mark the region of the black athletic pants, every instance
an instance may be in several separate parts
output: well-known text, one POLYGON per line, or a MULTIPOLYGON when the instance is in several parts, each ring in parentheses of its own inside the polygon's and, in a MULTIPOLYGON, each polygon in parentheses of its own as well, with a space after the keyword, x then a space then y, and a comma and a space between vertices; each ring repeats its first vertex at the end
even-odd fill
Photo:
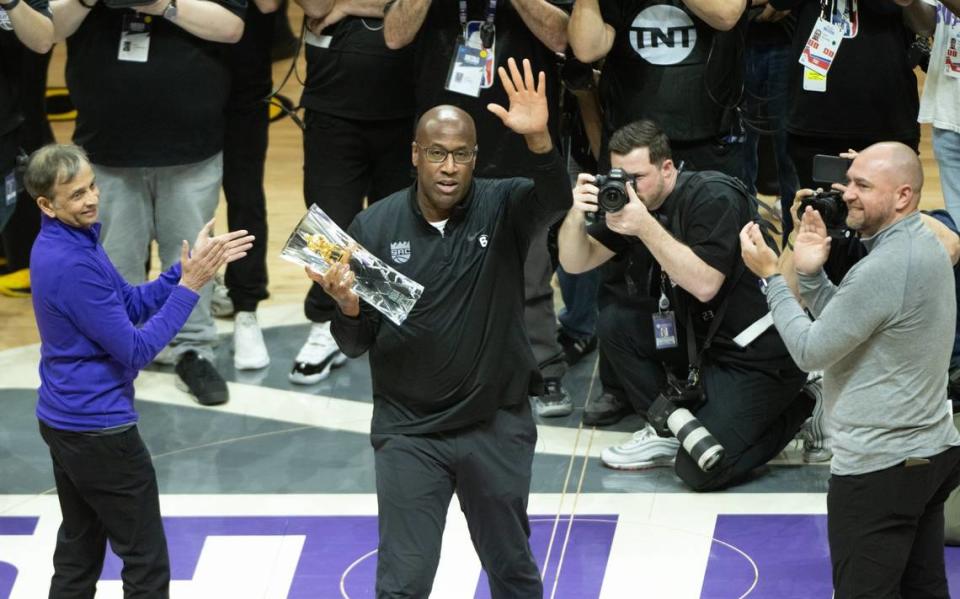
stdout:
MULTIPOLYGON (((413 125, 412 117, 382 121, 364 121, 347 119, 307 109, 305 114, 304 149, 304 199, 307 207, 315 204, 345 231, 356 214, 363 209, 365 197, 371 204, 411 184, 413 125)), ((311 287, 305 301, 305 315, 311 322, 328 322, 335 314, 335 303, 315 282, 311 287)))
POLYGON ((49 447, 62 516, 54 557, 54 571, 49 595, 50 599, 88 599, 93 597, 103 564, 107 540, 124 565, 121 573, 125 599, 167 598, 169 594, 170 570, 165 536, 161 521, 157 481, 151 457, 135 426, 121 433, 96 436, 54 429, 40 422, 40 433, 49 447))
POLYGON ((451 498, 455 492, 465 515, 475 549, 488 576, 492 599, 541 599, 543 591, 538 569, 528 543, 530 531, 527 510, 532 464, 537 433, 527 398, 517 405, 500 409, 491 420, 461 430, 427 435, 371 434, 371 442, 374 448, 379 522, 379 544, 376 593, 377 599, 400 598, 425 598, 430 594, 440 555, 441 539, 451 498))
MULTIPOLYGON (((698 491, 717 490, 736 483, 777 455, 794 437, 815 406, 813 399, 799 392, 807 376, 796 368, 777 371, 745 368, 741 366, 711 362, 708 356, 701 368, 701 380, 708 399, 695 415, 725 449, 724 458, 709 472, 703 472, 685 450, 679 450, 675 466, 677 475, 692 489, 698 491)), ((622 385, 633 408, 644 416, 666 382, 665 365, 681 377, 686 378, 688 359, 685 342, 671 350, 656 350, 653 336, 652 315, 633 306, 610 303, 600 311, 598 332, 605 355, 616 378, 622 385)), ((682 341, 685 337, 684 330, 678 327, 678 335, 682 341)))
POLYGON ((831 476, 827 498, 828 532, 836 599, 949 599, 944 560, 944 502, 960 480, 960 448, 954 447, 914 466, 911 460, 883 470, 857 475, 831 476))
POLYGON ((268 277, 266 263, 267 233, 266 199, 264 189, 264 171, 268 144, 269 108, 264 100, 270 93, 272 85, 271 59, 270 55, 274 25, 277 13, 262 14, 253 2, 247 6, 244 35, 240 42, 230 49, 231 88, 225 112, 225 128, 223 158, 223 186, 227 207, 228 229, 233 230, 244 229, 257 238, 245 258, 227 265, 224 279, 236 311, 255 311, 259 302, 268 297, 268 277))

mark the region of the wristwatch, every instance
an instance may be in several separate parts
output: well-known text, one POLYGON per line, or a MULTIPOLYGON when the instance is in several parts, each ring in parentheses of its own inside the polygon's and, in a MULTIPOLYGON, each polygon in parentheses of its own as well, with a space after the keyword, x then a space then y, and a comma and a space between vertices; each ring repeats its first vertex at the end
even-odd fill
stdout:
POLYGON ((772 282, 774 278, 783 276, 778 272, 767 277, 763 277, 759 278, 759 283, 760 289, 763 295, 766 296, 768 292, 768 288, 770 283, 772 282))
POLYGON ((170 1, 165 8, 162 14, 162 17, 168 20, 175 20, 177 13, 177 5, 176 0, 170 0, 170 1))

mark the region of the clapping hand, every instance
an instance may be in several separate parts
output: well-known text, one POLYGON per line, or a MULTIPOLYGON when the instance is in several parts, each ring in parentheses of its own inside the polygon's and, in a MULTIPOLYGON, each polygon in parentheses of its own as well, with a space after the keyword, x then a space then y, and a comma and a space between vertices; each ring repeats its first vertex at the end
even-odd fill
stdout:
POLYGON ((255 238, 244 230, 235 231, 212 237, 210 237, 215 221, 211 219, 199 233, 191 253, 187 240, 182 241, 181 262, 182 271, 180 284, 196 292, 200 290, 216 273, 224 265, 245 257, 255 238))
POLYGON ((741 255, 746 266, 752 273, 761 278, 770 277, 778 272, 778 256, 766 243, 758 223, 750 222, 745 225, 740 233, 741 255))
POLYGON ((796 271, 800 274, 811 275, 819 271, 829 256, 831 239, 828 234, 827 229, 819 212, 808 206, 802 216, 799 229, 794 245, 794 263, 796 271))

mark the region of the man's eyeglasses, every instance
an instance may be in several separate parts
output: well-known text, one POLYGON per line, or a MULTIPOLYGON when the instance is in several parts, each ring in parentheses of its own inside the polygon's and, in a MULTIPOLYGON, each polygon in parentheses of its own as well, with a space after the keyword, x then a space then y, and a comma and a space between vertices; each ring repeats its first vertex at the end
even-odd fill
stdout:
POLYGON ((449 151, 443 148, 435 146, 425 147, 421 146, 416 142, 413 143, 422 150, 427 161, 431 163, 441 163, 446 161, 448 155, 452 154, 455 163, 462 164, 469 164, 476 156, 478 150, 477 146, 471 149, 460 149, 449 151))

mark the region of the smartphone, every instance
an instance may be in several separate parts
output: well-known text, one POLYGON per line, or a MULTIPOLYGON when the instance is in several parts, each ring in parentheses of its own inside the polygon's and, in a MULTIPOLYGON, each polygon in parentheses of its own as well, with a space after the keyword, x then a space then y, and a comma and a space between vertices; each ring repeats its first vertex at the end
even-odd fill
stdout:
POLYGON ((847 183, 847 172, 853 160, 837 156, 825 155, 814 155, 813 162, 812 177, 815 182, 831 184, 834 183, 847 183))

